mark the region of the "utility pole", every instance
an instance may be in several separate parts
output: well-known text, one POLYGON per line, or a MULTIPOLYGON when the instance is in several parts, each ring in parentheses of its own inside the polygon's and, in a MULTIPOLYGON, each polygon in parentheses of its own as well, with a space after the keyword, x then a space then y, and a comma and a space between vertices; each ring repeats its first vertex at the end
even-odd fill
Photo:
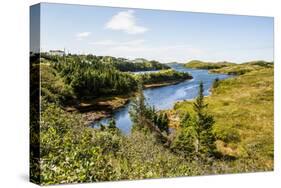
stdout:
POLYGON ((66 63, 66 59, 65 48, 64 49, 64 63, 66 63))

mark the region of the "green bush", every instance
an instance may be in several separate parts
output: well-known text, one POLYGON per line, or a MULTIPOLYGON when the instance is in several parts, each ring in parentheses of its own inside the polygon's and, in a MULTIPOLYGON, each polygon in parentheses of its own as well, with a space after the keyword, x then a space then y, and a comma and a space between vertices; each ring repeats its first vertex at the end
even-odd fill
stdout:
POLYGON ((57 103, 62 105, 66 103, 69 99, 75 98, 72 87, 69 85, 65 83, 65 81, 51 65, 43 64, 40 65, 41 85, 41 95, 43 99, 48 101, 49 102, 57 103))

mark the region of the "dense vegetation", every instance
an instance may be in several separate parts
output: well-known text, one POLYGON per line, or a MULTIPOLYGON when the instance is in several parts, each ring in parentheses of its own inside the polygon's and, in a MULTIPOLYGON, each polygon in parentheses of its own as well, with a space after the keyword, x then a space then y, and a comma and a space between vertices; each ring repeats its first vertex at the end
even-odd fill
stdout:
POLYGON ((123 94, 136 89, 136 81, 131 74, 118 71, 115 68, 108 64, 101 63, 98 61, 84 61, 80 58, 73 59, 69 58, 64 62, 60 62, 54 65, 54 67, 65 80, 66 84, 70 85, 78 98, 96 98, 101 96, 110 95, 123 94))
POLYGON ((136 71, 162 69, 167 69, 167 66, 154 61, 137 62, 133 63, 123 58, 118 58, 88 55, 87 56, 81 55, 68 55, 63 57, 57 56, 52 56, 44 53, 41 58, 43 79, 43 83, 48 85, 44 85, 44 95, 49 95, 53 92, 48 92, 51 90, 56 93, 61 93, 60 98, 64 97, 69 99, 72 95, 72 98, 85 99, 91 99, 108 96, 125 94, 136 91, 137 83, 139 79, 144 79, 145 84, 157 83, 167 81, 181 81, 192 77, 186 73, 180 73, 173 70, 165 70, 155 73, 136 75, 126 72, 121 71, 136 71))
POLYGON ((54 62, 61 62, 66 60, 67 59, 71 59, 75 58, 76 60, 79 59, 85 62, 100 62, 100 63, 108 65, 115 68, 120 71, 125 72, 147 71, 156 70, 170 69, 170 67, 157 61, 153 60, 150 61, 142 58, 138 58, 133 60, 131 60, 124 58, 118 58, 110 56, 96 56, 91 54, 87 55, 73 55, 69 54, 63 57, 59 56, 51 55, 47 53, 42 53, 40 57, 50 60, 54 62))
MULTIPOLYGON (((147 104, 143 92, 144 85, 169 80, 180 80, 190 78, 190 75, 168 70, 152 73, 153 76, 145 74, 134 75, 129 73, 122 72, 110 64, 96 60, 92 57, 71 55, 64 57, 57 57, 47 56, 41 58, 41 119, 34 119, 31 124, 40 120, 40 164, 33 163, 35 169, 40 169, 40 176, 38 171, 31 171, 31 178, 43 184, 73 183, 99 181, 152 178, 243 172, 273 170, 273 64, 266 65, 257 63, 241 65, 241 67, 254 67, 242 75, 225 80, 215 80, 212 90, 212 95, 208 97, 203 97, 203 89, 204 85, 200 83, 197 98, 193 101, 185 101, 176 104, 172 113, 179 118, 179 127, 170 128, 171 121, 170 116, 166 111, 156 111, 154 107, 147 104), (115 95, 125 93, 132 90, 137 91, 137 96, 133 99, 130 109, 130 115, 133 122, 133 129, 130 135, 122 135, 112 119, 108 125, 103 125, 98 129, 89 128, 83 120, 82 115, 77 112, 67 112, 63 109, 69 101, 84 98, 115 95)), ((36 135, 32 135, 32 139, 35 146, 38 141, 36 135)), ((226 67, 222 67, 220 71, 225 74, 226 67)), ((32 65, 35 70, 39 65, 32 65)))
POLYGON ((131 114, 134 124, 134 128, 130 136, 126 136, 122 135, 115 125, 114 120, 110 121, 109 126, 103 126, 99 129, 94 129, 86 127, 81 119, 81 115, 76 113, 67 113, 61 109, 59 105, 42 100, 40 132, 40 138, 41 142, 40 149, 41 156, 40 157, 40 184, 47 184, 100 181, 112 180, 169 177, 188 175, 197 175, 212 172, 210 165, 206 166, 209 162, 204 162, 204 166, 199 166, 203 161, 202 156, 209 153, 212 148, 206 142, 212 134, 209 131, 210 126, 205 127, 208 123, 199 119, 206 116, 201 113, 205 105, 203 101, 201 90, 197 102, 194 104, 198 110, 199 121, 194 124, 202 128, 198 136, 194 134, 194 139, 198 140, 200 137, 200 150, 196 150, 199 146, 193 146, 189 141, 189 147, 194 149, 194 153, 187 151, 182 154, 174 152, 177 148, 181 149, 181 145, 173 144, 173 150, 170 146, 173 141, 168 128, 168 119, 166 114, 157 112, 151 107, 146 104, 144 96, 142 92, 142 85, 139 83, 139 89, 138 96, 133 103, 131 110, 131 114), (189 157, 193 156, 197 159, 192 162, 191 159, 186 158, 187 153, 189 157))
POLYGON ((122 58, 118 58, 110 57, 110 60, 111 64, 119 70, 122 71, 129 71, 131 72, 144 71, 161 70, 170 69, 170 67, 157 61, 153 60, 149 61, 145 59, 141 58, 136 59, 134 60, 130 60, 122 58))

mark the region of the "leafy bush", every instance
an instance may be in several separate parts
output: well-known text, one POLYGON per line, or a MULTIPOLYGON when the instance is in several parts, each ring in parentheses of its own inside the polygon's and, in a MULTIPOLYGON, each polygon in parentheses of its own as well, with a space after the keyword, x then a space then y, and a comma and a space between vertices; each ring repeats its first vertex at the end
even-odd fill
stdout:
POLYGON ((41 184, 48 184, 64 183, 77 182, 84 182, 108 180, 115 179, 115 173, 111 163, 111 159, 110 155, 115 152, 120 140, 118 137, 108 132, 98 132, 90 128, 86 128, 81 121, 81 116, 76 114, 70 114, 65 112, 53 104, 44 103, 44 106, 41 117, 41 130, 40 137, 41 143, 40 147, 41 155, 41 184))
POLYGON ((66 84, 64 80, 52 66, 47 64, 42 64, 40 65, 41 83, 41 95, 43 99, 53 103, 64 104, 69 100, 75 97, 73 91, 72 87, 70 85, 66 84))

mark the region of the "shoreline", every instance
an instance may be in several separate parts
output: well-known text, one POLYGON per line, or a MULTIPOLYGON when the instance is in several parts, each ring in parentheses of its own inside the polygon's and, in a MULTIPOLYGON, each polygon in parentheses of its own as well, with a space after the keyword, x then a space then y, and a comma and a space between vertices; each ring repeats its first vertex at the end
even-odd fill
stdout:
POLYGON ((146 84, 144 85, 144 89, 150 89, 154 88, 163 87, 171 85, 175 85, 187 80, 192 80, 190 79, 181 79, 183 80, 172 81, 168 81, 159 83, 151 84, 146 84))
POLYGON ((135 96, 135 92, 132 92, 132 93, 121 95, 107 97, 103 97, 95 99, 89 100, 83 100, 79 101, 79 104, 71 106, 66 107, 65 110, 68 112, 77 112, 82 115, 82 117, 85 122, 85 124, 89 124, 92 122, 100 120, 100 119, 112 116, 113 112, 123 107, 129 103, 131 97, 135 96))

